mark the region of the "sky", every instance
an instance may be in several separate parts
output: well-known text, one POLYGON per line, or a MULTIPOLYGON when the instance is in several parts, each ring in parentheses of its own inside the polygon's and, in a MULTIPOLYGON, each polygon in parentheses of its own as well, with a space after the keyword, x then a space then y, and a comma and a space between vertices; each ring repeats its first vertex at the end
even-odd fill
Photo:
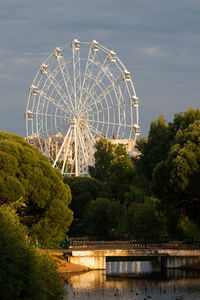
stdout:
POLYGON ((161 113, 167 121, 171 121, 175 112, 185 112, 189 107, 200 108, 200 0, 73 0, 0 0, 0 130, 6 131, 25 136, 25 126, 24 113, 26 108, 30 86, 40 65, 56 47, 64 45, 76 38, 82 41, 90 41, 94 39, 109 49, 114 50, 131 74, 136 91, 140 101, 139 111, 141 132, 141 136, 147 136, 151 121, 156 120, 161 113))

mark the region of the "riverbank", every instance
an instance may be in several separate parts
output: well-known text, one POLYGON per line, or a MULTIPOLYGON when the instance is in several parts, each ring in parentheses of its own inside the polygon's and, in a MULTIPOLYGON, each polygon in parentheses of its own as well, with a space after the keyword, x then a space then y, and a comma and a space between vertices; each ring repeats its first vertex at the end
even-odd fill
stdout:
POLYGON ((84 266, 79 265, 67 262, 66 258, 62 256, 58 256, 52 255, 53 260, 56 262, 58 269, 58 270, 62 277, 66 279, 67 278, 72 275, 78 273, 86 272, 90 270, 90 269, 84 266))

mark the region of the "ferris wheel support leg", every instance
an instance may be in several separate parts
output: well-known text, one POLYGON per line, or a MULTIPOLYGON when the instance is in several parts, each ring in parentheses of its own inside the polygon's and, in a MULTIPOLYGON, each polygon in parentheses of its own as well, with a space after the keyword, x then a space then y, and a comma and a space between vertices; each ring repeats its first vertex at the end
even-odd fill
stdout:
POLYGON ((70 127, 65 137, 61 147, 57 156, 53 164, 53 167, 55 167, 59 157, 60 157, 61 152, 62 153, 64 145, 65 145, 67 138, 69 135, 71 128, 72 127, 70 127))
POLYGON ((64 173, 65 166, 66 164, 67 158, 69 151, 69 147, 71 143, 72 131, 73 130, 70 131, 69 140, 67 144, 67 147, 64 159, 62 168, 61 173, 64 173))
POLYGON ((78 153, 77 149, 78 151, 77 146, 77 129, 75 125, 74 129, 74 133, 75 147, 75 160, 74 158, 75 166, 75 176, 76 178, 79 174, 78 165, 78 157, 77 153, 78 155, 77 151, 78 153))

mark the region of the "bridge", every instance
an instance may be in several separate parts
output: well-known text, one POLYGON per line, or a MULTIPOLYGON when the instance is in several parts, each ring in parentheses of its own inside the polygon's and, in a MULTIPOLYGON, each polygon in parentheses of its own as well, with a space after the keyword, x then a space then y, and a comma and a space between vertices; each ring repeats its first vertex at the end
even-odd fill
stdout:
POLYGON ((85 240, 81 241, 75 241, 70 242, 70 248, 61 250, 51 250, 50 253, 58 255, 67 255, 69 262, 87 267, 90 269, 106 269, 106 260, 109 257, 133 257, 143 259, 141 258, 153 257, 157 257, 161 264, 161 268, 195 268, 200 267, 200 246, 188 245, 181 242, 162 243, 164 242, 156 243, 147 243, 135 241, 88 241, 85 240))

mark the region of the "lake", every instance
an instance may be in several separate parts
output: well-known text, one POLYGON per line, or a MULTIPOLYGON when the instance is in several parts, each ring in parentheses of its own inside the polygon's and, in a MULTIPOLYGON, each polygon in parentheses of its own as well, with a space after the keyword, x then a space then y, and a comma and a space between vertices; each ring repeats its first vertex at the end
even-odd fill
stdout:
POLYGON ((111 261, 106 263, 106 270, 91 271, 79 274, 72 275, 65 283, 65 287, 67 291, 68 295, 65 299, 72 300, 103 300, 142 300, 146 299, 159 300, 200 300, 200 272, 185 270, 176 270, 172 269, 161 272, 159 263, 154 260, 152 261, 111 261))

